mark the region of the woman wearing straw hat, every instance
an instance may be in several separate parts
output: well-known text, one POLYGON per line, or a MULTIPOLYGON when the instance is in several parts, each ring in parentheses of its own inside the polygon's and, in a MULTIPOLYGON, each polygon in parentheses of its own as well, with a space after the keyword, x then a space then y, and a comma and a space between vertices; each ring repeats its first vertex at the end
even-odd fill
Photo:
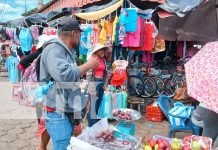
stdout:
POLYGON ((105 56, 105 52, 107 51, 108 47, 100 43, 96 43, 92 50, 88 56, 87 59, 88 59, 91 57, 98 57, 99 61, 99 65, 95 69, 91 70, 88 72, 86 77, 88 81, 95 82, 96 96, 98 97, 96 101, 94 101, 92 96, 90 96, 90 105, 88 117, 88 126, 90 127, 94 125, 94 124, 98 122, 98 119, 96 118, 96 114, 98 114, 98 112, 104 93, 104 89, 106 88, 107 82, 107 68, 106 63, 104 58, 105 56))

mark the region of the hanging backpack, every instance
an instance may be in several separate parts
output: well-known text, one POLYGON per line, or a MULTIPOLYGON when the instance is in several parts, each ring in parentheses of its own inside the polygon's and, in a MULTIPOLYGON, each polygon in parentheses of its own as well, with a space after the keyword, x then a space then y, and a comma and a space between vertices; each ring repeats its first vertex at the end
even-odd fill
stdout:
POLYGON ((34 90, 35 90, 38 85, 39 87, 39 83, 37 79, 36 68, 37 61, 41 60, 40 59, 40 54, 31 64, 25 71, 21 80, 21 95, 20 100, 21 98, 22 103, 29 107, 36 107, 38 104, 37 105, 34 99, 34 90))

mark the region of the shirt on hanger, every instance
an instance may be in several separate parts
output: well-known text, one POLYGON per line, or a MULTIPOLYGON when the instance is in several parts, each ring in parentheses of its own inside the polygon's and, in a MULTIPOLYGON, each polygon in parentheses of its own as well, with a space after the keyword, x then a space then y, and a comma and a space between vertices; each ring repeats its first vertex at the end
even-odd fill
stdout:
POLYGON ((15 30, 14 28, 14 41, 17 45, 21 45, 20 44, 19 37, 18 39, 19 33, 18 34, 19 31, 17 27, 15 30))
POLYGON ((138 17, 137 22, 137 28, 136 32, 126 32, 126 35, 124 39, 123 47, 139 47, 143 46, 143 38, 144 28, 144 24, 145 20, 140 18, 141 17, 138 17))
POLYGON ((107 21, 106 20, 102 20, 101 24, 102 28, 100 33, 99 42, 104 45, 106 44, 107 37, 106 24, 107 21))
POLYGON ((100 24, 95 24, 93 28, 93 29, 95 36, 95 43, 98 43, 99 42, 99 38, 101 30, 101 28, 100 24))
POLYGON ((32 48, 32 36, 30 30, 27 28, 22 28, 20 31, 19 37, 22 51, 25 52, 29 52, 32 48))
POLYGON ((30 29, 32 36, 34 40, 38 40, 39 36, 39 28, 36 26, 31 26, 30 29))
POLYGON ((153 48, 155 43, 155 39, 153 35, 155 31, 155 27, 154 23, 150 21, 146 21, 145 23, 144 21, 144 32, 140 35, 142 35, 143 43, 143 45, 138 47, 132 47, 129 49, 134 50, 148 51, 152 51, 153 48))
POLYGON ((88 24, 83 24, 85 25, 81 25, 81 29, 83 30, 80 41, 80 45, 79 48, 80 54, 86 55, 90 53, 94 45, 96 40, 95 39, 95 34, 92 26, 88 24))
POLYGON ((13 83, 17 83, 18 81, 18 65, 19 61, 17 57, 16 57, 11 56, 7 58, 5 65, 7 67, 8 71, 8 77, 9 81, 13 83))
POLYGON ((128 8, 123 10, 127 13, 126 18, 127 16, 126 32, 136 32, 137 28, 137 17, 138 19, 137 14, 137 9, 135 8, 128 8))

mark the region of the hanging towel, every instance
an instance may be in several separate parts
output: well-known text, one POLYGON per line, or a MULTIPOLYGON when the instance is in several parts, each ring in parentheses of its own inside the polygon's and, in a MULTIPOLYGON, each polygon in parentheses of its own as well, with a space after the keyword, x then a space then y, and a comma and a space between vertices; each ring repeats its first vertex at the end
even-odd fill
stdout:
POLYGON ((176 126, 185 126, 185 122, 186 120, 185 118, 189 118, 194 108, 190 106, 186 106, 179 102, 175 102, 177 103, 174 103, 174 107, 171 109, 170 109, 169 113, 175 116, 179 116, 177 117, 173 117, 169 115, 169 117, 168 115, 171 125, 176 126), (182 117, 184 118, 180 118, 181 117, 182 117))

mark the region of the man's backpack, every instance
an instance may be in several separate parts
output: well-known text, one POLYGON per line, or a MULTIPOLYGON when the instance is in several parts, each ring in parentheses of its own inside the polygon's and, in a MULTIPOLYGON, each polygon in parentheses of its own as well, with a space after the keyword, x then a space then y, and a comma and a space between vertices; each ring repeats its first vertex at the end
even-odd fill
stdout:
POLYGON ((20 92, 21 94, 20 98, 22 102, 23 103, 27 106, 31 107, 35 107, 41 105, 41 102, 36 102, 34 98, 34 91, 39 85, 39 83, 37 79, 36 66, 37 62, 40 61, 40 56, 42 55, 39 55, 31 64, 25 71, 21 80, 21 88, 20 92))

